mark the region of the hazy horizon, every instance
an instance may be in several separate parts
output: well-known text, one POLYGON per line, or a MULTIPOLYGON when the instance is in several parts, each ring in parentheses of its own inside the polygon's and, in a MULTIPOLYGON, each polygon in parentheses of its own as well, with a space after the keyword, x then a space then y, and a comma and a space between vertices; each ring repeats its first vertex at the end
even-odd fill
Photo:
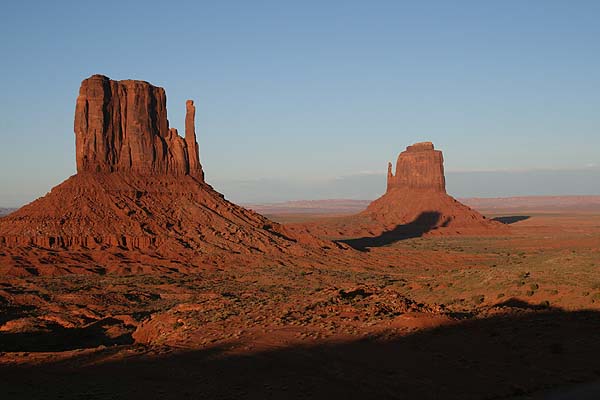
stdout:
POLYGON ((15 207, 35 199, 75 172, 73 117, 80 81, 98 72, 114 79, 141 79, 166 89, 170 125, 182 132, 186 98, 195 100, 200 157, 209 182, 233 201, 321 198, 334 194, 370 197, 384 190, 379 176, 407 145, 429 139, 445 154, 449 193, 458 196, 482 195, 505 196, 532 194, 600 194, 597 182, 600 163, 600 69, 600 1, 545 1, 486 3, 475 2, 313 1, 285 5, 275 1, 245 2, 127 2, 106 1, 91 13, 85 4, 71 1, 14 3, 4 5, 0 23, 2 53, 0 107, 0 206, 15 207), (360 181, 364 188, 353 188, 360 181))
MULTIPOLYGON (((589 168, 578 170, 541 170, 519 171, 450 171, 446 173, 447 192, 458 198, 467 198, 478 197, 487 198, 533 196, 589 196, 600 195, 600 168, 589 168), (558 182, 566 191, 558 192, 552 191, 553 183, 558 182)), ((273 178, 265 178, 250 180, 210 180, 210 173, 207 174, 207 182, 224 195, 228 200, 243 204, 262 203, 273 203, 289 201, 339 199, 372 200, 380 196, 385 192, 386 173, 363 172, 358 174, 312 180, 301 180, 273 178)), ((11 203, 0 204, 0 208, 18 208, 43 195, 60 182, 55 182, 45 192, 31 193, 21 201, 16 200, 11 203)))

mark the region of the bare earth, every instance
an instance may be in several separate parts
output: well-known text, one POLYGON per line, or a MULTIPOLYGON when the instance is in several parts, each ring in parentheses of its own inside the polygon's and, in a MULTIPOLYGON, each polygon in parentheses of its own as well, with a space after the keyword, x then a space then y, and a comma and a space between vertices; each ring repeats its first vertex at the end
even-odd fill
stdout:
MULTIPOLYGON (((335 261, 308 259, 292 265, 276 262, 255 266, 240 264, 198 267, 196 274, 171 268, 148 269, 135 274, 117 259, 108 274, 30 275, 0 277, 0 380, 4 398, 334 398, 486 399, 507 398, 585 398, 593 394, 600 369, 600 211, 574 209, 502 210, 495 207, 487 217, 498 217, 510 226, 510 233, 496 236, 417 237, 359 251, 347 250, 335 261)), ((0 259, 29 256, 0 248, 0 259)), ((290 220, 290 215, 270 215, 281 223, 290 220)), ((313 220, 324 215, 303 214, 305 219, 313 220)))

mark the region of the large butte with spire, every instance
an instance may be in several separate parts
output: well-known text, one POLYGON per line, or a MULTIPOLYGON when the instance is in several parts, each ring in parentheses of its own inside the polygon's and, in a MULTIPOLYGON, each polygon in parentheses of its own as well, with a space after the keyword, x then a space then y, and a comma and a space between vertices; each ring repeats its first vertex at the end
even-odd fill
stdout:
POLYGON ((94 75, 82 82, 76 104, 74 127, 76 140, 76 159, 78 172, 112 172, 119 171, 143 174, 187 174, 204 181, 204 175, 199 159, 199 152, 195 130, 195 106, 192 100, 186 101, 185 138, 179 136, 177 129, 168 126, 165 90, 143 81, 131 80, 114 81, 103 75, 94 75))

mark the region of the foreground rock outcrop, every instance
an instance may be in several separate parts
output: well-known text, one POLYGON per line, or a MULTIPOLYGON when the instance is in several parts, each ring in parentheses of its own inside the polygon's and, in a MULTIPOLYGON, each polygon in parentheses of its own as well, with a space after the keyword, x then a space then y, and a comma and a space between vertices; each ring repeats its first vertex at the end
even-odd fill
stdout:
POLYGON ((326 219, 310 223, 289 225, 290 229, 334 239, 349 239, 347 243, 361 247, 384 245, 399 239, 424 235, 473 234, 505 233, 508 229, 500 223, 487 219, 476 211, 459 202, 446 193, 442 151, 436 150, 431 142, 423 142, 409 146, 398 156, 395 174, 392 170, 392 164, 388 162, 387 189, 385 194, 371 203, 363 212, 352 216, 326 219))
POLYGON ((185 139, 179 136, 176 129, 168 127, 165 90, 145 82, 132 80, 115 81, 99 74, 82 81, 76 107, 74 128, 76 140, 77 173, 55 188, 45 196, 0 219, 0 246, 23 249, 4 269, 23 268, 39 274, 39 259, 46 260, 44 270, 53 270, 61 261, 43 254, 35 261, 31 261, 32 254, 39 253, 41 249, 57 250, 79 251, 96 251, 98 257, 76 258, 76 263, 83 261, 92 270, 107 270, 106 264, 116 264, 131 254, 118 253, 124 250, 135 250, 158 257, 163 267, 167 260, 183 265, 188 263, 218 265, 233 256, 252 256, 240 262, 250 262, 257 257, 276 259, 316 254, 336 244, 322 241, 308 235, 293 235, 280 225, 228 201, 205 182, 195 131, 195 104, 189 99, 186 104, 185 139), (111 258, 109 254, 121 254, 111 258))

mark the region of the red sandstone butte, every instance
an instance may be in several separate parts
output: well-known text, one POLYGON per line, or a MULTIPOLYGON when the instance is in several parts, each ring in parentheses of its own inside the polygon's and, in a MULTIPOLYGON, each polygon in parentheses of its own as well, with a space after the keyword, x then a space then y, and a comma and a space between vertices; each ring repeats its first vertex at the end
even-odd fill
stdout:
POLYGON ((387 189, 385 194, 371 203, 366 210, 353 216, 325 219, 318 222, 288 225, 295 231, 310 233, 329 238, 369 238, 383 237, 389 239, 424 235, 483 234, 504 233, 508 231, 504 225, 488 219, 450 196, 446 193, 442 151, 436 150, 431 142, 423 142, 409 146, 398 156, 395 174, 392 170, 392 164, 388 162, 387 189))
POLYGON ((166 173, 174 175, 189 174, 203 181, 204 177, 200 164, 194 124, 195 110, 193 101, 188 100, 186 106, 186 125, 185 140, 179 136, 176 129, 170 129, 167 115, 165 90, 145 82, 132 80, 115 81, 101 75, 94 75, 82 82, 76 104, 75 118, 76 156, 78 172, 112 172, 119 171, 143 174, 166 173))
POLYGON ((398 157, 396 165, 396 173, 392 175, 392 164, 388 162, 387 191, 396 188, 401 188, 419 191, 425 190, 428 191, 445 193, 445 180, 443 164, 443 156, 441 151, 435 150, 432 142, 421 142, 407 147, 398 157))
MULTIPOLYGON (((176 129, 168 127, 165 89, 137 80, 115 81, 101 75, 94 75, 81 83, 75 111, 75 124, 77 174, 52 189, 47 195, 0 219, 0 246, 22 249, 29 259, 44 249, 66 250, 71 263, 81 254, 68 251, 95 251, 102 260, 87 263, 106 267, 108 253, 106 249, 139 250, 173 260, 184 261, 179 265, 187 265, 191 259, 198 263, 221 264, 228 257, 236 255, 247 257, 242 262, 250 262, 261 257, 276 259, 283 257, 322 253, 324 247, 337 247, 332 243, 322 241, 308 235, 292 235, 283 227, 258 214, 229 202, 205 182, 196 139, 194 101, 188 100, 186 104, 185 139, 179 136, 176 129)), ((119 264, 120 254, 109 263, 119 264)), ((164 258, 157 261, 165 264, 164 258)))

